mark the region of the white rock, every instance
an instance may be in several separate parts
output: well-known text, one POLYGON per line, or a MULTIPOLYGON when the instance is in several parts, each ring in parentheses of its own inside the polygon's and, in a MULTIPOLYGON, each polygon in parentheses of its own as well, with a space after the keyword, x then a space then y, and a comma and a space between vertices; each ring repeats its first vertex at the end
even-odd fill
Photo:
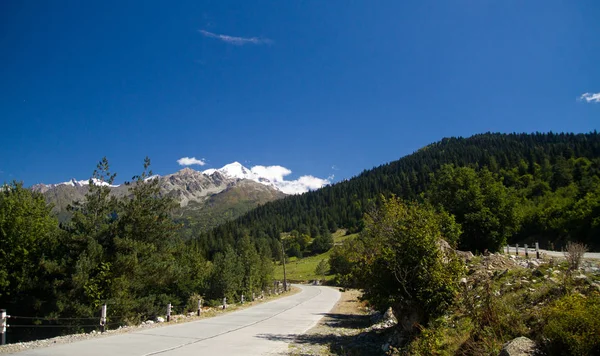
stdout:
POLYGON ((157 323, 161 323, 165 322, 165 319, 162 317, 157 317, 156 320, 157 323))

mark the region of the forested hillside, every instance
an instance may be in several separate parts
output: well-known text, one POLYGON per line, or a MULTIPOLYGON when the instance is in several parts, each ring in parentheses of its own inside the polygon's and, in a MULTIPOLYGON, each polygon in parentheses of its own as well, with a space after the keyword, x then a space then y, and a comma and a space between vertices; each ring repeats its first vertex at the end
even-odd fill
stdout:
MULTIPOLYGON (((495 192, 509 211, 502 219, 492 214, 488 217, 503 231, 488 230, 478 233, 475 225, 468 233, 486 238, 485 234, 497 235, 494 249, 505 239, 512 241, 538 238, 558 246, 565 241, 571 239, 583 241, 598 249, 598 223, 596 219, 600 214, 600 135, 596 132, 584 134, 559 133, 511 134, 486 133, 466 138, 445 138, 398 160, 364 172, 355 178, 298 196, 293 196, 262 206, 231 222, 226 223, 208 233, 196 233, 199 242, 206 250, 217 251, 247 233, 256 238, 269 238, 273 244, 279 237, 279 233, 295 230, 302 232, 319 231, 323 226, 332 231, 339 227, 348 228, 350 232, 361 230, 363 214, 379 204, 382 196, 394 195, 407 200, 427 200, 456 215, 459 222, 467 216, 476 219, 468 210, 488 211, 483 206, 494 202, 463 200, 461 207, 440 194, 453 186, 454 200, 464 193, 484 195, 495 192), (467 207, 466 203, 481 204, 467 207), (465 171, 457 167, 469 167, 465 171)), ((473 242, 464 247, 481 249, 484 244, 473 242)))

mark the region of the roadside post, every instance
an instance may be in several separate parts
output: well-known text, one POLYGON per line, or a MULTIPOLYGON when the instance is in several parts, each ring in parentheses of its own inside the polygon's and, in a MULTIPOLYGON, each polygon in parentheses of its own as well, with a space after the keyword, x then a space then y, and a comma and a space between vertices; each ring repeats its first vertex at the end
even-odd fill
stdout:
POLYGON ((167 311, 166 320, 168 323, 171 319, 171 313, 172 307, 171 303, 168 303, 167 307, 167 311))
POLYGON ((198 300, 197 315, 198 316, 202 315, 201 314, 202 303, 202 299, 201 298, 198 300))
POLYGON ((1 345, 5 345, 6 343, 6 330, 8 325, 7 324, 7 313, 5 309, 0 309, 0 321, 1 345))
POLYGON ((528 254, 528 245, 526 244, 524 244, 525 255, 527 259, 529 255, 528 254))
POLYGON ((100 328, 102 333, 106 331, 106 327, 107 311, 107 306, 105 303, 102 307, 101 312, 100 324, 100 328))
POLYGON ((536 254, 536 258, 539 259, 540 257, 539 247, 539 243, 537 241, 535 244, 536 254))

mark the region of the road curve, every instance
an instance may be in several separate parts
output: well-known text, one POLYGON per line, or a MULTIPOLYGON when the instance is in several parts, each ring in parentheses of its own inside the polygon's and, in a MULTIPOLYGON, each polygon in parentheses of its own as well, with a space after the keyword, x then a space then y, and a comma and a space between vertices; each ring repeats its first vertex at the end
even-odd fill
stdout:
POLYGON ((71 343, 16 353, 20 356, 33 355, 65 356, 76 355, 104 356, 111 355, 149 356, 156 355, 164 356, 205 355, 272 355, 284 352, 295 335, 301 334, 316 324, 323 315, 331 310, 340 298, 340 293, 334 288, 319 286, 303 286, 299 293, 245 309, 219 316, 186 323, 71 343))
MULTIPOLYGON (((540 249, 540 254, 545 255, 551 257, 565 257, 564 252, 557 251, 553 251, 540 249)), ((589 259, 600 259, 600 252, 586 252, 582 258, 589 259)), ((530 257, 535 257, 536 253, 535 248, 528 247, 528 253, 530 257)), ((519 254, 524 257, 525 254, 525 250, 523 246, 519 246, 519 254)), ((516 254, 516 248, 511 246, 509 250, 511 254, 516 254)), ((506 248, 504 248, 504 252, 506 252, 506 248)))

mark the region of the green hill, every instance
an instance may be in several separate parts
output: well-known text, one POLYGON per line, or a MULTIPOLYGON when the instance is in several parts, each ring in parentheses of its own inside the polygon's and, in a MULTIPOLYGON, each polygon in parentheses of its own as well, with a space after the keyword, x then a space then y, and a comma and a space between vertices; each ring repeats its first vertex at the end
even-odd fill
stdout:
POLYGON ((220 250, 226 244, 234 244, 239 237, 248 234, 258 239, 265 238, 274 246, 281 232, 318 230, 323 226, 334 232, 340 226, 353 232, 361 230, 363 214, 380 203, 380 197, 393 195, 410 200, 420 200, 430 188, 432 181, 432 174, 438 172, 443 165, 451 164, 457 167, 469 167, 477 171, 487 168, 493 175, 494 179, 508 189, 510 194, 518 199, 522 221, 509 240, 525 240, 534 236, 543 236, 548 242, 559 244, 569 239, 582 240, 598 249, 597 228, 594 218, 598 216, 597 195, 600 170, 600 135, 596 132, 584 134, 560 133, 509 134, 487 133, 465 138, 445 138, 400 159, 363 172, 352 179, 297 196, 291 196, 259 207, 233 221, 226 223, 207 233, 195 237, 211 251, 220 250), (580 211, 583 215, 576 217, 575 211, 580 211), (585 209, 581 205, 587 199, 585 209))

